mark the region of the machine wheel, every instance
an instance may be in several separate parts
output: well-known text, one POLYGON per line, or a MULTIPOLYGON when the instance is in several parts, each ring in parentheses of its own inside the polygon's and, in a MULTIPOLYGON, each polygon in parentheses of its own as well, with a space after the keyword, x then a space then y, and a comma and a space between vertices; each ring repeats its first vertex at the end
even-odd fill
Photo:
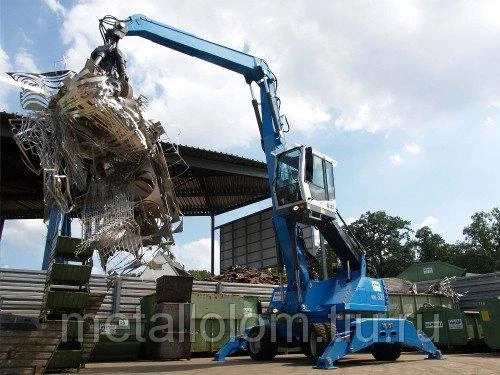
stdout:
POLYGON ((402 349, 402 345, 399 343, 379 343, 372 346, 372 354, 375 359, 379 361, 395 361, 400 357, 402 349))
POLYGON ((302 348, 303 353, 315 364, 317 363, 318 359, 322 355, 329 343, 331 339, 331 334, 332 332, 330 324, 323 324, 318 323, 314 324, 309 325, 308 343, 303 343, 302 348))
MULTIPOLYGON (((248 342, 248 351, 250 356, 253 360, 257 360, 261 361, 266 360, 272 360, 276 356, 278 348, 277 343, 271 342, 271 334, 270 330, 267 326, 263 335, 259 340, 252 340, 248 342)), ((250 338, 258 338, 260 331, 258 327, 250 332, 248 336, 250 338)))

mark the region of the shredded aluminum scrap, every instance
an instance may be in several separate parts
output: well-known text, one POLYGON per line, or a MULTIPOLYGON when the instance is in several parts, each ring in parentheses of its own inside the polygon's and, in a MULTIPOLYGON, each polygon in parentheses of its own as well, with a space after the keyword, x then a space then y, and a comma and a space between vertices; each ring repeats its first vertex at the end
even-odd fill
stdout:
POLYGON ((30 164, 32 170, 43 174, 44 188, 45 220, 54 204, 63 214, 74 210, 81 220, 83 235, 80 252, 91 246, 98 251, 102 267, 109 273, 127 273, 145 265, 159 251, 167 249, 173 242, 172 233, 181 229, 181 213, 178 208, 168 168, 159 139, 163 132, 162 124, 148 120, 142 117, 148 101, 143 96, 133 99, 129 84, 104 71, 89 59, 83 70, 77 74, 67 71, 38 74, 10 73, 14 79, 43 90, 22 90, 21 95, 21 105, 30 112, 26 118, 11 120, 15 139, 29 165, 30 154, 38 155, 41 169, 30 164), (174 230, 173 223, 180 223, 174 230))

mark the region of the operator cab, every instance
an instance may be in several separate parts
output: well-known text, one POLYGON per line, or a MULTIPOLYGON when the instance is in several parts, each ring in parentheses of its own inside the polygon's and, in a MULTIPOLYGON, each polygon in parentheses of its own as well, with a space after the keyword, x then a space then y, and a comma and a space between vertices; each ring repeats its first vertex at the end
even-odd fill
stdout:
POLYGON ((336 213, 335 192, 333 169, 337 164, 335 160, 309 147, 303 146, 297 146, 280 152, 276 154, 275 178, 274 182, 273 197, 279 215, 288 218, 292 218, 298 222, 305 224, 316 224, 320 221, 328 221, 335 218, 336 213))

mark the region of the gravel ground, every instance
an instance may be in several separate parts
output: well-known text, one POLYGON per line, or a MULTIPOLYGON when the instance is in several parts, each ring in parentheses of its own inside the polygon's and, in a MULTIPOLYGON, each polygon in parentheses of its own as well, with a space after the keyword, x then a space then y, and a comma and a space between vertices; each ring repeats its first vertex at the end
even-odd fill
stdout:
MULTIPOLYGON (((245 375, 258 374, 284 374, 288 375, 303 374, 325 374, 320 370, 315 370, 304 356, 300 354, 277 356, 274 361, 264 362, 255 362, 245 356, 228 358, 225 363, 217 363, 208 358, 194 358, 189 361, 185 360, 178 361, 146 362, 142 361, 132 362, 98 363, 91 363, 81 370, 80 374, 164 374, 168 373, 183 374, 198 374, 231 375, 240 373, 245 375)), ((445 360, 427 360, 425 355, 421 353, 403 353, 399 360, 395 362, 376 362, 370 354, 363 353, 350 355, 339 362, 338 369, 332 370, 332 374, 347 374, 352 375, 383 374, 387 375, 396 374, 453 374, 500 374, 500 353, 462 354, 453 354, 445 355, 445 360)))

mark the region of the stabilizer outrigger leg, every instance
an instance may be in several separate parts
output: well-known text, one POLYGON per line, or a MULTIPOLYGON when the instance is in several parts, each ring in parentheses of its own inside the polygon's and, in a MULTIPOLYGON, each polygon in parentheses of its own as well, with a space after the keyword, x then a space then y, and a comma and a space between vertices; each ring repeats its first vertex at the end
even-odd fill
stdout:
POLYGON ((336 335, 334 339, 328 345, 323 354, 318 360, 316 368, 323 369, 331 369, 336 368, 335 363, 341 358, 350 353, 357 352, 374 344, 393 344, 400 343, 428 353, 428 359, 443 359, 441 352, 437 349, 429 338, 422 331, 417 331, 412 322, 405 319, 377 318, 367 318, 365 319, 356 319, 351 323, 350 330, 336 335))
POLYGON ((240 351, 246 350, 247 346, 247 341, 244 335, 239 336, 231 337, 215 355, 213 360, 219 362, 225 362, 225 357, 240 351))

